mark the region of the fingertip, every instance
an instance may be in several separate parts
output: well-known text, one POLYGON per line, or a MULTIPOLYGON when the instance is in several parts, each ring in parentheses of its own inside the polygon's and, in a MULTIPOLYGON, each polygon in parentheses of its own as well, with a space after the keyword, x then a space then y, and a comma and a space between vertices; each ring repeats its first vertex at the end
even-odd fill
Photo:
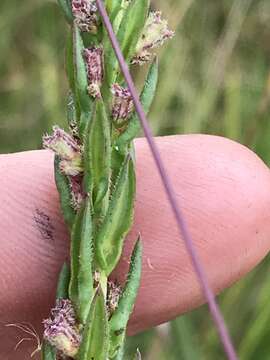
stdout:
MULTIPOLYGON (((245 147, 234 142, 220 137, 195 135, 159 138, 157 142, 193 238, 195 246, 214 292, 218 293, 236 281, 253 268, 269 252, 270 242, 270 171, 255 154, 245 147)), ((166 321, 194 308, 204 302, 202 292, 182 239, 179 235, 173 215, 147 145, 144 140, 138 140, 136 144, 137 160, 137 194, 135 224, 128 240, 123 258, 117 274, 122 282, 128 266, 128 259, 132 244, 138 232, 142 233, 144 257, 142 282, 134 314, 130 323, 130 331, 133 333, 166 321)))

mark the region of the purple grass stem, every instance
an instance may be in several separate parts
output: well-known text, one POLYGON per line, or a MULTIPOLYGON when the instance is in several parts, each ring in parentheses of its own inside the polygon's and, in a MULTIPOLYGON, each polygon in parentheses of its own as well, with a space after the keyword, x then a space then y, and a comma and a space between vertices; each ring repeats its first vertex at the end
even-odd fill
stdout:
POLYGON ((209 285, 205 271, 200 261, 196 250, 194 246, 192 238, 177 199, 172 185, 162 160, 150 128, 148 124, 146 116, 142 106, 128 67, 124 58, 106 10, 103 4, 102 0, 96 0, 97 6, 107 32, 119 63, 121 69, 134 102, 134 105, 142 126, 146 138, 160 175, 164 187, 175 217, 180 233, 190 257, 206 300, 207 300, 210 312, 218 332, 226 354, 229 360, 237 360, 238 358, 224 320, 216 301, 214 294, 209 285))

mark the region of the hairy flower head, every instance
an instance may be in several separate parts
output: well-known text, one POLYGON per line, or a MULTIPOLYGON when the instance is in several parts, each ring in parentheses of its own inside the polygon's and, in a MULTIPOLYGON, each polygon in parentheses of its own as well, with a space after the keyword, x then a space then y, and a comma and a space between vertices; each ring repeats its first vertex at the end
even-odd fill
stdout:
POLYGON ((43 135, 43 147, 52 150, 60 159, 60 167, 61 171, 67 175, 74 176, 82 172, 82 166, 81 151, 80 147, 78 143, 71 135, 67 133, 62 129, 57 126, 53 126, 53 135, 43 135))
POLYGON ((44 339, 48 341, 52 345, 63 354, 70 357, 74 357, 77 353, 80 345, 81 340, 81 336, 79 332, 77 327, 76 322, 75 312, 73 308, 70 300, 64 299, 58 299, 55 307, 51 311, 51 318, 47 319, 43 321, 44 327, 44 339))
POLYGON ((117 124, 121 124, 127 120, 132 112, 134 107, 132 97, 129 90, 128 89, 123 87, 116 83, 112 85, 113 100, 112 111, 112 115, 113 119, 116 123, 117 124))
POLYGON ((107 308, 108 312, 110 315, 117 309, 120 297, 122 293, 122 288, 114 281, 108 281, 108 285, 107 302, 106 300, 107 308))
POLYGON ((149 50, 157 47, 162 45, 166 40, 171 38, 175 35, 173 31, 169 30, 167 21, 162 19, 160 10, 155 12, 150 12, 141 36, 138 42, 136 49, 136 53, 132 61, 133 64, 138 64, 142 65, 143 64, 151 59, 151 54, 149 50))
POLYGON ((96 33, 97 31, 97 8, 96 4, 94 0, 72 0, 72 12, 74 17, 74 21, 75 23, 79 28, 82 32, 87 32, 96 33))
POLYGON ((88 91, 91 96, 99 98, 101 97, 100 90, 104 74, 103 57, 103 51, 102 47, 91 47, 93 48, 88 48, 84 49, 84 57, 86 62, 88 81, 89 82, 88 91))

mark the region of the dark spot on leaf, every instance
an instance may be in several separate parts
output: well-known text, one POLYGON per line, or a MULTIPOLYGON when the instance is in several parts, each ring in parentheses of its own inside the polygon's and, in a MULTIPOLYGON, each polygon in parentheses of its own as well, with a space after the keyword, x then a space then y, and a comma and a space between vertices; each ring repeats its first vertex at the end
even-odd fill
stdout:
POLYGON ((55 229, 51 222, 51 220, 49 216, 44 212, 41 210, 37 208, 36 207, 35 213, 33 218, 34 220, 35 226, 38 230, 42 238, 42 239, 47 240, 54 241, 54 233, 55 229))
POLYGON ((122 334, 124 334, 122 333, 126 330, 123 328, 121 329, 120 329, 116 331, 115 330, 115 335, 118 336, 120 336, 122 334))

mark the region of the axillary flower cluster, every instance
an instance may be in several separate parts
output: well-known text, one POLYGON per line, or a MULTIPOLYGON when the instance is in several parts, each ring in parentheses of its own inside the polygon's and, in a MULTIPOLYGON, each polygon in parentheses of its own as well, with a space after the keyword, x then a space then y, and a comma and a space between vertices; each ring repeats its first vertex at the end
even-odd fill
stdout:
MULTIPOLYGON (((140 237, 136 242, 131 258, 126 283, 121 286, 114 280, 108 278, 117 265, 121 256, 125 238, 133 223, 134 204, 136 184, 133 141, 140 129, 139 121, 135 112, 131 95, 125 84, 108 37, 104 28, 94 0, 57 0, 71 28, 67 37, 66 58, 66 70, 70 88, 67 103, 67 116, 69 133, 54 125, 52 135, 43 135, 43 147, 55 152, 55 181, 60 197, 62 213, 71 235, 70 264, 63 264, 59 279, 55 306, 51 311, 51 315, 44 323, 44 337, 42 353, 44 360, 70 359, 85 360, 91 359, 100 360, 125 359, 124 345, 128 320, 133 309, 141 277, 142 247, 140 237)), ((156 58, 151 51, 173 37, 173 32, 168 29, 167 21, 163 20, 160 12, 150 12, 149 0, 106 0, 105 4, 126 61, 129 66, 143 65, 149 63, 147 76, 140 97, 145 113, 149 111, 155 94, 158 78, 158 66, 156 58)))

